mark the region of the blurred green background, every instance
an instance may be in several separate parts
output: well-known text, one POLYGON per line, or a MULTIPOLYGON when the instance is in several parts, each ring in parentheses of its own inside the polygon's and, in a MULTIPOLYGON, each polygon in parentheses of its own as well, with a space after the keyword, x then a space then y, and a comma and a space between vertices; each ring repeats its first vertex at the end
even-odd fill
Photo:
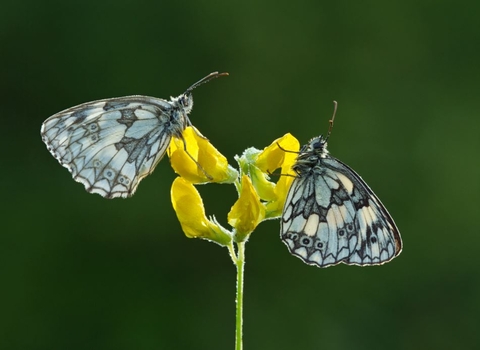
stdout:
MULTIPOLYGON (((480 273, 479 261, 480 169, 479 162, 480 2, 476 1, 272 1, 36 1, 3 1, 0 13, 1 126, 2 138, 0 269, 0 349, 234 349, 235 270, 225 249, 204 241, 185 238, 170 203, 170 186, 175 176, 166 159, 144 180, 133 198, 108 200, 87 193, 48 152, 40 137, 41 122, 58 111, 91 100, 135 94, 163 97, 177 96, 196 80, 217 69, 231 74, 195 90, 191 120, 230 161, 248 147, 262 148, 289 131, 303 143, 327 130, 335 99, 339 104, 336 123, 329 145, 330 152, 360 173, 386 205, 400 229, 404 242, 404 253, 386 266, 367 268, 340 266, 323 269, 308 266, 290 255, 279 237, 279 221, 262 222, 247 246, 245 297, 245 349, 479 349, 480 273)), ((223 222, 236 197, 233 186, 211 185, 200 188, 208 212, 223 222)))

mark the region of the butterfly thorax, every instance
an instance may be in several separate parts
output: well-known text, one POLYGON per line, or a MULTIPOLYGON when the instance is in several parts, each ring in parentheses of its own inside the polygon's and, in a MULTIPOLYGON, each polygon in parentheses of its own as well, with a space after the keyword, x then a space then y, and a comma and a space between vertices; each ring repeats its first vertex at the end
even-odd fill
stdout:
POLYGON ((310 173, 314 171, 316 166, 320 164, 322 159, 329 157, 329 153, 327 149, 327 143, 323 136, 312 138, 310 142, 302 147, 296 160, 296 162, 292 168, 299 176, 305 175, 310 173))
POLYGON ((181 138, 182 134, 185 129, 190 123, 188 115, 191 111, 193 107, 193 99, 191 94, 183 94, 177 97, 171 97, 171 101, 170 103, 172 107, 168 114, 160 117, 166 128, 173 137, 181 138))
POLYGON ((158 116, 160 122, 169 135, 179 138, 181 138, 182 133, 188 125, 188 117, 182 109, 173 108, 167 112, 169 113, 164 113, 158 116))

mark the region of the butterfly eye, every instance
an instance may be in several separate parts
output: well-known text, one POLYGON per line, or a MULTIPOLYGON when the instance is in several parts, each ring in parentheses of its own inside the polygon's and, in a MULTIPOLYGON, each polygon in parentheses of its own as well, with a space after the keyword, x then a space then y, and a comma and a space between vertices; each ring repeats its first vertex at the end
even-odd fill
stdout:
POLYGON ((314 141, 311 146, 312 146, 313 150, 318 150, 323 148, 325 143, 324 142, 322 138, 323 137, 320 137, 314 141))
POLYGON ((180 100, 180 104, 185 108, 190 108, 193 102, 193 98, 191 94, 187 94, 189 95, 183 95, 180 100))

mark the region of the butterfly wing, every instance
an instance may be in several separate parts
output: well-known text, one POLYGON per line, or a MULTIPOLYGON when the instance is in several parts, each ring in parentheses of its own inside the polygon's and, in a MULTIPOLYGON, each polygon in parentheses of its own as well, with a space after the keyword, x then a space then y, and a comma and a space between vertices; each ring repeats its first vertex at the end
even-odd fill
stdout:
POLYGON ((377 265, 390 261, 401 252, 402 244, 399 232, 393 220, 386 209, 377 197, 364 181, 349 167, 335 158, 328 156, 321 159, 319 165, 311 172, 298 177, 294 180, 287 196, 281 222, 281 238, 287 246, 292 254, 298 257, 306 263, 320 267, 327 267, 341 263, 364 266, 377 265))
POLYGON ((107 198, 126 197, 133 195, 141 179, 150 174, 164 155, 172 137, 172 122, 184 129, 184 120, 172 119, 172 107, 170 103, 161 99, 144 96, 128 96, 91 102, 67 109, 52 116, 43 123, 41 130, 42 138, 48 149, 59 162, 70 171, 75 180, 83 184, 88 192, 97 193, 107 198))

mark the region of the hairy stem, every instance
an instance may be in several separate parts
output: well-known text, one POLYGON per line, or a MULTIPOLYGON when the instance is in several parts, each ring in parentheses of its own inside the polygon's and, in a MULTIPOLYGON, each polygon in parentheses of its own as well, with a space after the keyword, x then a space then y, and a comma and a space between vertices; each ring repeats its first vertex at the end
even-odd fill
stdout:
POLYGON ((245 246, 245 242, 241 242, 237 243, 238 247, 236 265, 237 270, 236 299, 236 341, 235 350, 243 350, 243 298, 244 276, 244 271, 245 257, 244 252, 245 246))

